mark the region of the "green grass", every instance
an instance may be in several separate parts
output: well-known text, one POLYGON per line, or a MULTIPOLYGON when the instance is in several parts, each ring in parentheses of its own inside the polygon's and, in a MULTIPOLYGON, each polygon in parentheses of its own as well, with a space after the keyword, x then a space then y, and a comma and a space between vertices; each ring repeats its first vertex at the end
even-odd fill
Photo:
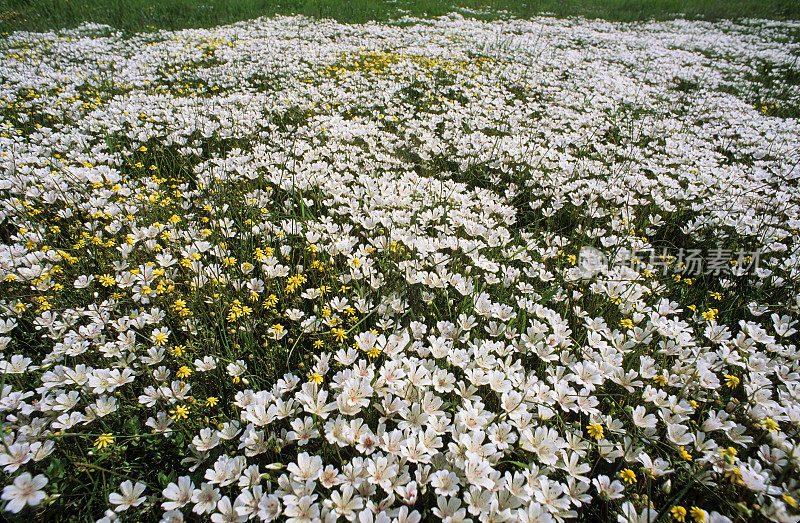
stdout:
POLYGON ((107 24, 125 31, 135 32, 152 29, 176 29, 213 26, 261 16, 298 14, 335 19, 344 22, 361 23, 373 20, 390 20, 406 14, 423 17, 442 15, 460 9, 485 11, 480 18, 495 18, 505 13, 520 17, 528 17, 543 13, 559 16, 581 16, 619 21, 682 17, 706 19, 753 17, 775 19, 800 19, 800 2, 789 0, 541 0, 522 1, 502 0, 454 0, 448 3, 429 0, 285 0, 278 1, 260 0, 0 0, 0 32, 23 30, 37 31, 76 26, 85 21, 107 24))

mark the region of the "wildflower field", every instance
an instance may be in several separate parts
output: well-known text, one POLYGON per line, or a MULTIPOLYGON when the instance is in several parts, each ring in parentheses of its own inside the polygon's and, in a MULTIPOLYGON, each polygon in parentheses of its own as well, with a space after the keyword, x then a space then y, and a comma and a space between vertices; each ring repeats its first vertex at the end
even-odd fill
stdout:
POLYGON ((368 522, 483 521, 800 521, 800 189, 800 22, 758 20, 618 22, 543 17, 484 21, 454 15, 351 25, 299 16, 264 18, 213 28, 124 34, 98 23, 40 33, 16 31, 0 40, 0 375, 2 517, 12 521, 349 521, 368 522))

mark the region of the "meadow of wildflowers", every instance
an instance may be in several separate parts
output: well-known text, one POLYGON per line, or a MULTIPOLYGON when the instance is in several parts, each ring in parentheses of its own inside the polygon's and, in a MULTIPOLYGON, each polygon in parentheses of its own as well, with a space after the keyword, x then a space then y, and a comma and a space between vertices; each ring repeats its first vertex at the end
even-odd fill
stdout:
POLYGON ((800 521, 800 355, 798 351, 800 180, 800 23, 767 21, 615 23, 545 18, 481 22, 453 15, 437 19, 348 25, 299 17, 263 18, 208 30, 161 31, 125 37, 100 24, 46 33, 16 32, 0 42, 0 404, 2 415, 3 517, 20 521, 447 521, 800 521))

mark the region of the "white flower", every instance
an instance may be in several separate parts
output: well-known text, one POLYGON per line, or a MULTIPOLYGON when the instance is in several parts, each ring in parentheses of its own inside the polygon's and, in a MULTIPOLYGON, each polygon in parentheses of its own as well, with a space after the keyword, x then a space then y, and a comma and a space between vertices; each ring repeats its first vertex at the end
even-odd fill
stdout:
POLYGON ((162 508, 167 511, 178 509, 186 505, 191 499, 195 486, 189 476, 181 476, 178 480, 178 484, 170 483, 162 492, 163 496, 171 501, 162 503, 162 508))
POLYGON ((287 468, 288 472, 293 475, 295 480, 303 482, 311 480, 316 480, 322 470, 323 466, 322 458, 318 456, 311 457, 306 451, 297 455, 297 463, 290 463, 287 468))
POLYGON ((438 471, 431 476, 430 484, 434 487, 436 494, 440 496, 454 496, 458 491, 459 484, 458 477, 452 472, 441 470, 443 471, 438 471))
POLYGON ((640 405, 633 409, 632 416, 633 414, 633 420, 635 425, 641 428, 655 428, 657 421, 655 415, 651 414, 646 414, 646 410, 644 406, 640 405))
POLYGON ((651 508, 645 508, 641 514, 638 513, 633 503, 626 501, 622 507, 622 514, 618 515, 617 518, 619 523, 650 523, 656 520, 658 515, 657 511, 651 508))
POLYGON ((211 521, 214 523, 241 523, 247 520, 246 516, 238 515, 228 496, 223 496, 219 501, 217 505, 218 512, 211 515, 211 521))
POLYGON ((351 521, 355 520, 356 515, 355 511, 363 509, 363 500, 359 497, 354 495, 354 488, 350 485, 345 485, 342 489, 341 493, 335 490, 331 495, 330 500, 326 500, 326 506, 341 516, 351 521))
POLYGON ((201 488, 194 490, 192 495, 191 500, 195 505, 192 510, 194 512, 201 515, 207 512, 210 513, 214 511, 218 501, 221 497, 219 490, 215 488, 211 483, 202 483, 201 488))
POLYGON ((287 523, 311 523, 318 519, 320 514, 320 509, 319 504, 315 502, 317 495, 307 495, 297 499, 297 503, 287 504, 285 514, 288 518, 287 523))
POLYGON ((94 276, 90 275, 88 276, 84 275, 80 275, 74 282, 74 287, 77 289, 82 289, 88 287, 94 279, 94 276))
POLYGON ((136 507, 143 503, 146 499, 145 497, 140 497, 146 487, 143 483, 137 482, 134 486, 130 480, 127 480, 120 485, 120 493, 113 493, 109 495, 109 502, 114 505, 118 505, 113 509, 117 512, 123 511, 131 507, 136 507))
POLYGON ((609 477, 605 475, 600 475, 592 480, 592 483, 597 490, 599 495, 603 498, 611 500, 622 498, 624 491, 624 486, 617 480, 611 481, 609 477))
POLYGON ((13 484, 5 486, 2 493, 2 499, 9 501, 5 508, 7 510, 14 513, 20 512, 26 505, 35 506, 39 504, 47 495, 42 489, 49 481, 42 473, 32 478, 30 473, 25 472, 15 478, 13 484))
POLYGON ((667 428, 668 439, 677 445, 682 446, 691 444, 694 440, 693 434, 689 433, 687 427, 683 425, 668 423, 667 428))
POLYGON ((183 514, 179 511, 175 510, 165 511, 159 523, 183 523, 184 519, 183 514))

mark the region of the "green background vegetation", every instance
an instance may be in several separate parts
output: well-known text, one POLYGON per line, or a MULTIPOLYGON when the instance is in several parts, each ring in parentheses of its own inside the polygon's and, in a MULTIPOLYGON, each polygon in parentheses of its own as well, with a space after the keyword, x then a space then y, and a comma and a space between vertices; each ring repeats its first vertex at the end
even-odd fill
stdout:
POLYGON ((279 14, 285 15, 298 14, 335 19, 344 22, 362 23, 371 20, 390 20, 406 15, 425 17, 442 15, 460 9, 485 11, 479 18, 494 18, 509 15, 524 17, 547 13, 557 16, 581 16, 619 21, 630 21, 646 19, 663 19, 677 17, 708 19, 752 17, 776 19, 800 19, 800 3, 796 0, 540 0, 522 1, 500 0, 454 0, 446 2, 426 0, 188 0, 0 0, 0 33, 21 30, 42 30, 74 26, 86 21, 107 24, 126 31, 139 31, 157 29, 178 29, 190 27, 209 27, 261 16, 279 14))

